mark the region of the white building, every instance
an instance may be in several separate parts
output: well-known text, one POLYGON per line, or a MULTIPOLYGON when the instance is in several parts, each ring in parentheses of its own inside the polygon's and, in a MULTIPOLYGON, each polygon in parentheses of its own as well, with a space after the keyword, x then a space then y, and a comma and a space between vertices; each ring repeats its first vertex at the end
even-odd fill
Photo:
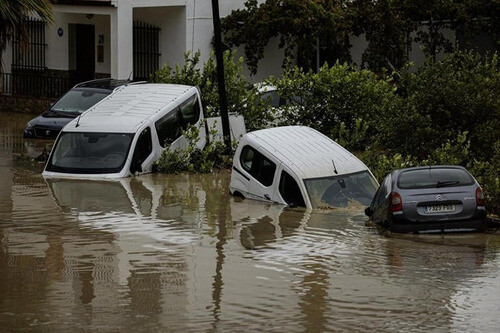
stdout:
MULTIPOLYGON (((184 64, 184 53, 201 51, 201 64, 207 60, 212 50, 213 28, 211 0, 57 0, 53 6, 54 22, 49 25, 33 20, 27 23, 30 31, 31 39, 27 52, 21 52, 20 47, 14 40, 3 53, 3 71, 0 75, 0 93, 35 96, 58 97, 77 82, 100 77, 146 79, 166 62, 173 67, 184 64)), ((282 73, 283 50, 278 48, 278 39, 270 41, 259 64, 258 72, 252 76, 245 72, 250 81, 258 82, 272 75, 278 76, 282 73)), ((357 37, 353 36, 351 40, 352 61, 359 66, 362 62, 361 57, 368 44, 364 36, 357 37)), ((219 0, 220 16, 225 17, 233 10, 244 8, 245 0, 219 0)), ((410 60, 419 65, 424 61, 425 57, 418 44, 413 43, 409 56, 410 60)), ((455 33, 449 29, 444 33, 451 42, 455 40, 455 33)), ((242 48, 236 55, 243 55, 242 48)))
MULTIPOLYGON (((72 78, 75 82, 102 77, 147 79, 149 75, 166 63, 172 65, 183 64, 185 51, 201 52, 201 62, 206 61, 212 50, 213 26, 211 1, 207 0, 60 0, 53 5, 54 23, 49 25, 34 21, 28 23, 31 34, 31 41, 28 52, 21 52, 15 42, 5 50, 3 55, 4 73, 18 73, 22 71, 39 72, 62 78, 72 78)), ((282 58, 272 57, 262 63, 262 77, 280 73, 282 58)), ((244 7, 245 0, 219 0, 221 18, 227 15, 233 10, 244 7)))

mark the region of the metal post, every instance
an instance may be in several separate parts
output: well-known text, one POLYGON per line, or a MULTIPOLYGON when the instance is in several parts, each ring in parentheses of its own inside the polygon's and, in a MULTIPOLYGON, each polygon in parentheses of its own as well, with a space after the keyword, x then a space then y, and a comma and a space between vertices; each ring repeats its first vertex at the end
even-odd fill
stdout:
POLYGON ((231 143, 229 121, 227 106, 227 101, 224 76, 224 66, 222 46, 221 30, 220 21, 218 0, 212 0, 212 7, 214 31, 215 43, 215 50, 217 69, 217 76, 219 99, 223 136, 226 147, 228 154, 231 150, 231 143))
POLYGON ((316 39, 316 72, 319 73, 320 67, 320 42, 319 35, 316 39))

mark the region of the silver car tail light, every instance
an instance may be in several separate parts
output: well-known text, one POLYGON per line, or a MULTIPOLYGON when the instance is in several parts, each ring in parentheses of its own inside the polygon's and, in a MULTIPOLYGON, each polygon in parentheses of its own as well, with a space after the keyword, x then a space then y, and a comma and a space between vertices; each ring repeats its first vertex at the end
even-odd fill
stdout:
POLYGON ((476 202, 477 206, 485 206, 485 197, 483 192, 480 186, 476 190, 475 194, 476 198, 476 202))
POLYGON ((399 193, 395 192, 391 192, 389 199, 390 203, 390 207, 392 212, 402 211, 402 199, 399 193))

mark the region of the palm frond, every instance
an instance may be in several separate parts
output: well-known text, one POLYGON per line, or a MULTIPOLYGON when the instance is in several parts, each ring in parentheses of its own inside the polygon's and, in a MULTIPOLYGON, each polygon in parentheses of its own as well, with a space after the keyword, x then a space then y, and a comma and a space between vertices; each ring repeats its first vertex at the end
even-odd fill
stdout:
MULTIPOLYGON (((50 1, 51 0, 0 0, 0 59, 2 54, 5 49, 8 42, 16 35, 21 45, 25 45, 29 40, 29 32, 25 23, 26 19, 31 16, 35 16, 48 23, 53 23, 52 7, 50 1)), ((2 63, 0 60, 0 71, 2 70, 2 63)))

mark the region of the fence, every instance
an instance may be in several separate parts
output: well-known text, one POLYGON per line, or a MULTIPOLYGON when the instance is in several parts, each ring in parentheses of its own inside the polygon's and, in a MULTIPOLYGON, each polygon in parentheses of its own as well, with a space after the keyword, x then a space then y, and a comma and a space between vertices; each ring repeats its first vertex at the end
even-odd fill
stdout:
POLYGON ((133 28, 133 60, 134 80, 148 80, 151 74, 155 73, 158 70, 161 53, 159 51, 159 40, 160 28, 140 21, 135 21, 133 28))
POLYGON ((21 72, 19 73, 1 73, 2 83, 0 87, 0 93, 6 94, 30 96, 33 97, 40 97, 55 98, 59 97, 76 84, 76 80, 72 78, 59 77, 47 75, 43 73, 21 72))

